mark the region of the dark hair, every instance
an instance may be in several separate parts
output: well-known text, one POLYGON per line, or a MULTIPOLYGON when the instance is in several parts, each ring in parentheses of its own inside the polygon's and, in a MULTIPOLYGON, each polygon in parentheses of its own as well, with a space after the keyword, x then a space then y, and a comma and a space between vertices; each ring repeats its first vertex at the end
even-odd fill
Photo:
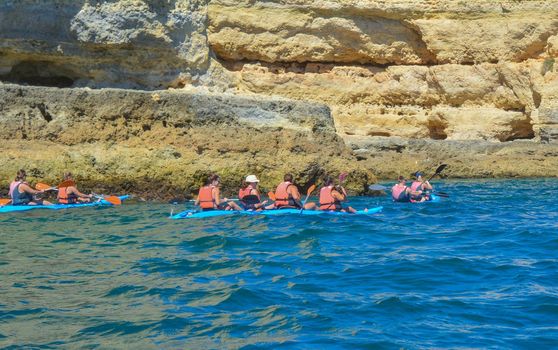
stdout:
POLYGON ((220 179, 220 178, 217 174, 213 174, 209 176, 208 177, 205 185, 209 185, 215 181, 219 181, 220 179))
POLYGON ((17 172, 16 176, 15 181, 19 181, 23 180, 26 176, 26 174, 25 170, 21 169, 17 172))
POLYGON ((292 182, 293 181, 293 177, 292 174, 288 173, 284 175, 284 181, 292 182))
POLYGON ((65 172, 63 176, 64 180, 68 180, 68 179, 72 178, 72 173, 70 172, 65 172))
POLYGON ((324 179, 324 185, 327 186, 332 185, 334 183, 334 179, 332 177, 328 176, 327 175, 324 179))
POLYGON ((406 180, 404 176, 400 175, 398 178, 398 181, 405 181, 406 180))

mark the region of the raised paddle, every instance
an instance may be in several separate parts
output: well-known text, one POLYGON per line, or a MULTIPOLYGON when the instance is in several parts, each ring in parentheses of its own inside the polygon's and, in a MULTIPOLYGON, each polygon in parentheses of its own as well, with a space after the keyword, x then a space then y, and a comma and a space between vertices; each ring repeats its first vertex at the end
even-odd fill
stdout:
POLYGON ((56 187, 54 187, 44 183, 37 183, 35 187, 37 190, 41 191, 58 190, 58 188, 62 188, 74 186, 76 185, 75 181, 71 180, 66 180, 61 183, 56 187))
POLYGON ((35 185, 35 189, 39 191, 44 191, 57 190, 57 188, 44 183, 38 183, 35 185))
POLYGON ((304 209, 304 207, 311 193, 315 190, 316 186, 315 183, 308 188, 306 197, 303 202, 302 205, 302 209, 301 207, 300 213, 302 213, 304 209))
POLYGON ((426 181, 430 181, 431 179, 437 175, 439 175, 447 166, 447 164, 441 164, 436 170, 434 174, 427 179, 426 181))

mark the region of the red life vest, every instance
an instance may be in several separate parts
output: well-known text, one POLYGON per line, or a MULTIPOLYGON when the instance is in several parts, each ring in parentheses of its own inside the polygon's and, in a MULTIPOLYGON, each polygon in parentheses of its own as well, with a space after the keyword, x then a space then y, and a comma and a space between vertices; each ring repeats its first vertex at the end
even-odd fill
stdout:
POLYGON ((198 197, 199 206, 203 209, 208 209, 215 208, 217 207, 213 195, 213 190, 215 187, 211 185, 209 185, 201 188, 200 188, 199 192, 198 197))
POLYGON ((243 189, 242 188, 239 190, 239 194, 238 196, 240 200, 241 200, 245 199, 243 198, 249 196, 253 196, 257 198, 258 202, 260 201, 260 197, 259 193, 257 194, 252 194, 252 192, 254 189, 248 186, 249 187, 247 187, 243 189))
POLYGON ((337 210, 341 208, 341 206, 339 202, 332 194, 333 186, 328 186, 326 187, 322 187, 320 191, 319 200, 320 206, 319 210, 337 210))
POLYGON ((414 191, 421 191, 423 190, 422 185, 423 183, 419 181, 414 181, 411 185, 411 190, 414 191))
POLYGON ((410 195, 406 192, 407 186, 400 186, 397 184, 392 187, 392 199, 397 202, 408 202, 410 199, 410 195))
POLYGON ((256 209, 255 205, 261 203, 261 199, 259 194, 256 190, 256 194, 251 193, 255 190, 255 189, 249 186, 247 187, 239 190, 239 198, 241 202, 241 203, 245 208, 252 209, 256 209))
POLYGON ((73 204, 77 202, 78 197, 74 194, 73 193, 69 194, 67 192, 68 187, 62 187, 58 189, 58 194, 57 199, 59 203, 64 204, 73 204))
POLYGON ((276 199, 275 200, 275 206, 279 208, 279 207, 288 206, 297 206, 292 196, 292 195, 287 192, 289 187, 293 184, 289 182, 283 182, 276 187, 275 195, 276 199))

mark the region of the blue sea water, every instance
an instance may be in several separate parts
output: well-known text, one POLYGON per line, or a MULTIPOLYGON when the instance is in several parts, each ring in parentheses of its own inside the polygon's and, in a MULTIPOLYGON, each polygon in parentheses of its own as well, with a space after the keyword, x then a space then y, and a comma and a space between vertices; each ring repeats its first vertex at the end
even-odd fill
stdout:
POLYGON ((351 204, 358 208, 384 205, 384 212, 373 216, 318 217, 308 216, 259 217, 226 217, 203 220, 168 220, 171 204, 128 204, 115 208, 84 208, 61 211, 35 211, 0 215, 0 348, 171 349, 322 349, 545 349, 558 348, 558 179, 531 180, 438 181, 438 189, 451 195, 439 203, 393 204, 388 197, 351 198, 351 204))

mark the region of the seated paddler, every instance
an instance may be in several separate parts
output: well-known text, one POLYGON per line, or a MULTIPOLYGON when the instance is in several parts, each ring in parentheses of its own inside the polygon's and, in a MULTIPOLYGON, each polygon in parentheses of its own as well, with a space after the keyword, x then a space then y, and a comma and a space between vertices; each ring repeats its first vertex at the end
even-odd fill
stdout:
POLYGON ((237 204, 232 201, 229 201, 226 197, 221 200, 220 195, 220 177, 215 174, 208 176, 208 177, 204 185, 199 190, 198 197, 195 202, 195 205, 199 205, 202 211, 217 210, 243 210, 237 204))

